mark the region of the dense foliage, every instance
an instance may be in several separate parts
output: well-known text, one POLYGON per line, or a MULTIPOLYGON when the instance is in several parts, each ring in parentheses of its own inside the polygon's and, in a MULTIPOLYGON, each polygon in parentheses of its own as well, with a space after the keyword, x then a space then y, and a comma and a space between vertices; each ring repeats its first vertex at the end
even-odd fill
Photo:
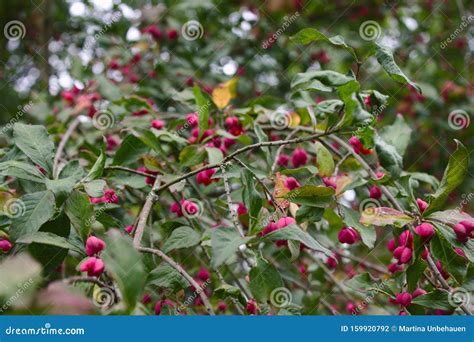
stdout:
POLYGON ((260 6, 237 2, 224 5, 206 1, 134 5, 115 4, 106 9, 94 2, 57 5, 44 1, 49 11, 25 10, 23 21, 6 23, 4 33, 8 50, 2 74, 4 101, 3 147, 0 151, 0 311, 11 314, 256 314, 260 315, 387 314, 471 314, 471 294, 474 288, 474 220, 469 213, 473 182, 470 171, 472 92, 472 40, 469 25, 474 18, 460 0, 456 8, 436 1, 407 6, 402 2, 370 2, 356 6, 337 1, 268 1, 260 6), (35 15, 59 25, 41 26, 34 38, 29 21, 35 15), (440 15, 454 11, 459 22, 449 23, 440 15), (44 43, 50 37, 37 52, 28 51, 28 42, 44 43), (66 22, 63 13, 70 10, 71 20, 66 22), (10 109, 22 98, 18 111, 10 109))

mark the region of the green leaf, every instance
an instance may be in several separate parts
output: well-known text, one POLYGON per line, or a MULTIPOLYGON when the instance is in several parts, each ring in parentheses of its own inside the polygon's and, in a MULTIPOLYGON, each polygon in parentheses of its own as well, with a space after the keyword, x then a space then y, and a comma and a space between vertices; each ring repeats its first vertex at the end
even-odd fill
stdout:
POLYGON ((403 166, 403 161, 401 156, 396 149, 396 148, 385 141, 378 135, 376 135, 374 140, 375 142, 375 147, 380 163, 384 168, 390 172, 392 178, 397 179, 401 174, 403 166))
POLYGON ((250 280, 249 287, 252 294, 255 299, 260 302, 264 303, 268 301, 273 290, 284 287, 283 281, 277 269, 271 264, 259 256, 257 259, 257 265, 251 269, 249 274, 250 280))
POLYGON ((293 224, 280 229, 279 229, 268 234, 264 237, 273 240, 292 240, 301 242, 309 248, 318 251, 322 252, 331 257, 331 252, 317 241, 310 235, 297 226, 293 224))
POLYGON ((53 192, 58 203, 58 205, 62 204, 69 195, 73 189, 76 184, 79 180, 74 177, 68 177, 68 178, 52 180, 47 179, 45 183, 48 190, 50 190, 53 192))
POLYGON ((391 78, 397 82, 404 84, 408 84, 414 87, 421 94, 421 88, 415 83, 408 79, 408 78, 398 66, 395 62, 394 58, 393 53, 389 48, 376 44, 376 58, 379 63, 391 78))
POLYGON ((28 125, 19 123, 15 123, 13 130, 13 134, 16 146, 27 156, 32 160, 34 164, 38 165, 44 169, 48 175, 52 175, 52 162, 54 158, 54 154, 55 148, 53 143, 49 136, 45 127, 38 125, 28 125))
POLYGON ((132 238, 123 235, 117 230, 111 230, 109 235, 106 240, 108 248, 101 254, 106 266, 106 271, 112 276, 117 283, 126 305, 129 311, 133 310, 137 303, 142 297, 146 278, 146 274, 142 259, 142 255, 133 247, 132 238))
POLYGON ((402 115, 398 114, 395 121, 392 125, 383 127, 379 132, 380 135, 384 141, 390 145, 394 146, 400 156, 403 156, 409 143, 412 130, 406 123, 402 115))
POLYGON ((27 254, 20 254, 3 259, 0 265, 0 274, 2 274, 2 280, 0 283, 0 308, 9 300, 13 298, 18 297, 18 293, 21 293, 21 304, 28 303, 28 300, 34 292, 36 288, 40 286, 42 277, 41 275, 42 269, 40 264, 27 254))
POLYGON ((136 137, 132 134, 128 134, 122 142, 119 148, 115 153, 112 165, 126 165, 135 163, 145 154, 149 151, 149 147, 143 143, 140 139, 136 137))
POLYGON ((338 87, 346 84, 350 82, 353 82, 357 83, 357 81, 353 78, 337 72, 329 70, 314 70, 296 74, 291 83, 291 89, 306 89, 309 87, 315 87, 316 85, 314 81, 318 81, 321 86, 321 90, 316 86, 316 90, 327 91, 332 89, 327 87, 338 87))
POLYGON ((159 287, 168 288, 176 290, 180 290, 188 287, 189 285, 186 279, 174 268, 167 264, 163 263, 153 270, 149 275, 147 281, 148 284, 154 285, 159 287))
POLYGON ((449 293, 439 290, 435 290, 424 295, 417 297, 412 300, 412 304, 416 304, 427 308, 432 309, 453 310, 453 307, 448 303, 450 302, 449 297, 449 293))
POLYGON ((101 179, 97 179, 92 181, 83 183, 84 189, 88 196, 95 198, 102 197, 104 193, 104 190, 106 186, 106 182, 105 181, 101 179))
POLYGON ((223 154, 221 150, 217 148, 213 147, 205 147, 208 157, 208 160, 209 164, 213 164, 220 163, 223 159, 223 154))
POLYGON ((439 211, 433 213, 426 217, 428 219, 436 220, 448 225, 453 225, 459 223, 460 221, 467 220, 473 220, 473 218, 468 214, 464 212, 454 209, 451 210, 439 211))
POLYGON ((102 76, 100 76, 96 79, 98 80, 99 88, 99 93, 106 99, 111 100, 109 101, 114 101, 118 100, 122 98, 122 92, 120 88, 102 76))
POLYGON ((319 31, 313 28, 305 28, 300 31, 290 38, 294 42, 306 45, 312 42, 321 41, 329 43, 337 47, 341 47, 352 55, 357 62, 358 60, 357 56, 353 48, 347 45, 342 36, 338 35, 332 37, 328 37, 319 31))
POLYGON ((207 130, 208 126, 209 112, 209 108, 211 104, 202 93, 201 90, 196 83, 193 88, 193 91, 198 109, 198 118, 199 136, 200 139, 205 130, 207 130))
POLYGON ((322 177, 329 177, 333 174, 335 167, 334 161, 332 155, 328 149, 323 145, 319 142, 317 142, 313 145, 316 151, 316 166, 318 167, 319 175, 322 177))
POLYGON ((255 182, 252 175, 250 171, 244 169, 241 171, 242 179, 242 183, 243 187, 242 194, 243 201, 245 205, 248 210, 250 231, 253 232, 255 228, 259 222, 258 216, 262 207, 262 199, 258 193, 255 188, 255 182))
POLYGON ((395 209, 388 207, 378 207, 374 208, 370 207, 372 208, 368 208, 362 212, 359 222, 365 225, 371 225, 379 226, 394 225, 398 227, 401 227, 405 225, 414 221, 413 218, 395 209))
POLYGON ((332 187, 327 187, 320 185, 304 185, 285 194, 283 197, 291 202, 310 206, 319 207, 325 207, 329 205, 332 201, 335 191, 332 187))
POLYGON ((248 240, 248 238, 242 238, 239 234, 235 229, 231 228, 216 228, 218 229, 213 229, 212 234, 211 242, 212 248, 212 266, 214 269, 218 267, 230 259, 237 252, 240 245, 245 244, 248 240))
POLYGON ((195 145, 189 145, 184 148, 180 153, 179 158, 181 168, 182 167, 188 167, 196 165, 201 163, 205 161, 207 153, 206 154, 206 149, 201 146, 195 145))
POLYGON ((295 217, 298 224, 301 224, 308 221, 311 222, 319 222, 323 216, 324 212, 324 208, 313 207, 313 206, 302 205, 297 211, 296 213, 296 217, 295 217))
POLYGON ((442 208, 449 194, 461 184, 467 174, 469 166, 469 152, 463 144, 456 139, 457 148, 455 151, 450 157, 439 187, 434 194, 430 195, 430 201, 428 207, 422 215, 426 216, 442 208))
POLYGON ((38 183, 44 183, 46 178, 35 166, 23 162, 12 160, 0 163, 0 176, 9 176, 31 181, 38 183))
POLYGON ((458 284, 462 284, 462 282, 466 274, 467 270, 467 264, 465 259, 454 252, 453 248, 446 238, 441 234, 437 234, 430 240, 430 251, 435 259, 440 260, 443 267, 451 276, 455 278, 458 284))
POLYGON ((25 235, 18 239, 16 242, 20 244, 27 244, 36 243, 41 244, 58 247, 75 251, 79 253, 83 253, 83 251, 79 249, 74 245, 72 244, 65 238, 49 232, 38 231, 38 232, 33 233, 25 235))
POLYGON ((91 225, 94 223, 96 217, 94 211, 93 207, 89 200, 88 196, 78 191, 74 191, 66 201, 64 210, 66 214, 69 218, 73 227, 84 242, 90 234, 91 225))
POLYGON ((20 198, 18 203, 22 208, 21 215, 16 215, 17 217, 12 218, 12 223, 10 229, 10 236, 14 242, 15 241, 24 235, 36 232, 39 230, 42 225, 53 217, 55 213, 55 199, 54 194, 50 191, 43 191, 25 195, 20 198))
POLYGON ((102 177, 105 165, 106 159, 105 148, 106 147, 102 146, 100 155, 99 156, 93 166, 84 180, 86 182, 92 181, 101 177, 102 177))
POLYGON ((196 245, 200 242, 200 235, 190 227, 181 227, 174 230, 171 235, 166 241, 163 246, 163 251, 166 253, 170 251, 175 249, 192 247, 196 245))
POLYGON ((413 292, 418 286, 418 282, 421 278, 427 266, 426 262, 420 259, 417 259, 413 264, 409 265, 406 272, 408 292, 413 292))
POLYGON ((346 225, 352 227, 357 230, 361 237, 362 241, 368 248, 373 249, 376 239, 376 230, 372 227, 367 227, 361 224, 359 221, 360 220, 359 213, 349 208, 344 206, 340 206, 344 217, 344 221, 346 225))

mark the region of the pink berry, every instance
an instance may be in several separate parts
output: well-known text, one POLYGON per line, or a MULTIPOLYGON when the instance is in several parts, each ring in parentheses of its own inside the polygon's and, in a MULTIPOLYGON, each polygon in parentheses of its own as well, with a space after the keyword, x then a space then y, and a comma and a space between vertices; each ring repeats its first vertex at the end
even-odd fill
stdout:
POLYGON ((336 181, 332 178, 327 177, 323 177, 322 179, 324 184, 325 184, 325 186, 334 188, 335 190, 337 187, 337 185, 336 181))
POLYGON ((282 153, 282 154, 279 155, 277 162, 278 165, 282 167, 287 167, 289 162, 290 157, 287 155, 282 153))
POLYGON ((89 257, 87 260, 80 265, 80 271, 83 272, 87 272, 88 276, 94 276, 98 277, 99 276, 103 273, 105 266, 102 260, 98 258, 94 257, 89 257))
POLYGON ((474 220, 464 220, 458 223, 462 225, 466 228, 466 233, 472 238, 474 238, 474 220))
POLYGON ((429 223, 422 223, 415 228, 415 233, 419 236, 425 241, 429 240, 434 234, 435 233, 434 230, 433 226, 429 223))
POLYGON ((300 185, 298 181, 293 177, 287 177, 285 181, 285 187, 289 189, 289 190, 293 190, 299 187, 300 187, 300 185))
POLYGON ((247 303, 246 308, 247 313, 251 315, 256 315, 258 311, 258 307, 256 301, 253 299, 249 299, 247 303))
POLYGON ((297 168, 306 164, 308 159, 308 157, 307 153, 304 149, 300 148, 296 148, 293 152, 291 158, 292 164, 294 168, 297 168))
POLYGON ((380 199, 382 196, 382 192, 380 188, 378 186, 374 185, 370 188, 369 192, 370 198, 375 199, 380 199))
POLYGON ((448 274, 445 270, 444 270, 442 265, 440 261, 439 260, 436 262, 436 266, 438 270, 444 279, 446 279, 446 280, 450 278, 449 272, 448 274))
POLYGON ((114 190, 110 189, 108 189, 104 191, 103 201, 107 203, 119 204, 119 199, 117 195, 114 190))
POLYGON ((351 227, 345 227, 340 230, 340 231, 338 235, 338 240, 342 243, 353 244, 358 240, 359 236, 357 232, 351 227))
POLYGON ((165 127, 165 122, 163 120, 155 119, 153 121, 152 119, 151 126, 154 128, 158 130, 160 130, 165 127))
POLYGON ((296 222, 294 218, 290 217, 283 217, 279 219, 276 224, 278 230, 292 224, 295 224, 296 222))
POLYGON ((240 203, 238 204, 237 213, 239 216, 244 215, 248 213, 248 211, 244 204, 245 203, 240 203))
POLYGON ((5 239, 1 238, 3 239, 0 239, 0 251, 1 249, 4 253, 8 253, 11 249, 13 246, 11 242, 9 240, 5 239))
POLYGON ((227 309, 227 305, 224 301, 220 301, 217 306, 218 311, 223 312, 225 312, 227 309))
POLYGON ((154 308, 155 314, 156 315, 160 315, 162 310, 165 306, 174 307, 174 303, 170 300, 166 299, 164 300, 158 301, 155 305, 155 310, 154 308))
POLYGON ((352 315, 356 314, 356 307, 353 302, 348 302, 346 305, 346 311, 350 314, 354 314, 352 315))
POLYGON ((402 246, 411 247, 413 244, 413 236, 410 230, 406 230, 402 232, 399 237, 399 245, 402 246))
POLYGON ((354 152, 357 154, 362 154, 366 155, 371 154, 374 152, 370 149, 365 149, 361 141, 355 136, 354 136, 349 139, 349 143, 353 148, 354 152))
POLYGON ((394 273, 399 272, 403 270, 403 266, 395 262, 387 266, 389 272, 393 274, 394 273))
POLYGON ((460 248, 454 248, 454 252, 458 255, 464 258, 466 258, 465 252, 460 248))
POLYGON ((178 31, 174 29, 172 29, 167 31, 167 36, 169 40, 173 40, 177 39, 178 35, 178 31))
POLYGON ((260 232, 260 236, 264 236, 278 229, 277 224, 275 222, 271 222, 260 232))
POLYGON ((421 288, 418 288, 413 292, 412 297, 414 298, 427 294, 427 290, 426 292, 425 290, 421 288))
POLYGON ((134 226, 132 225, 130 225, 126 227, 125 230, 128 234, 131 234, 133 232, 134 226))
POLYGON ((204 267, 200 269, 197 274, 197 278, 198 278, 203 281, 206 281, 210 279, 210 275, 209 271, 205 268, 204 267))
POLYGON ((100 252, 106 248, 106 245, 104 241, 94 236, 90 236, 87 240, 85 246, 86 254, 89 256, 93 256, 100 253, 100 252))
POLYGON ((214 169, 209 169, 200 172, 197 174, 196 179, 198 184, 203 184, 206 186, 210 185, 214 180, 213 181, 212 177, 216 172, 216 170, 214 169))
POLYGON ((455 234, 458 241, 462 243, 466 243, 468 241, 469 237, 469 236, 464 225, 460 224, 456 224, 452 226, 452 228, 455 234))
POLYGON ((332 257, 328 257, 326 261, 326 265, 329 269, 333 270, 336 269, 337 265, 337 261, 336 259, 332 257))
POLYGON ((397 246, 396 247, 396 243, 394 239, 390 239, 387 244, 387 249, 391 252, 393 252, 397 246))
POLYGON ((156 25, 152 24, 142 29, 143 34, 144 33, 147 33, 151 35, 155 40, 160 40, 162 37, 162 33, 161 31, 156 25))
POLYGON ((421 213, 423 213, 426 209, 428 207, 428 203, 418 198, 417 197, 416 202, 421 213))
POLYGON ((406 292, 403 292, 396 295, 396 299, 395 299, 397 303, 398 304, 402 306, 406 307, 410 305, 412 301, 412 296, 410 293, 406 292))

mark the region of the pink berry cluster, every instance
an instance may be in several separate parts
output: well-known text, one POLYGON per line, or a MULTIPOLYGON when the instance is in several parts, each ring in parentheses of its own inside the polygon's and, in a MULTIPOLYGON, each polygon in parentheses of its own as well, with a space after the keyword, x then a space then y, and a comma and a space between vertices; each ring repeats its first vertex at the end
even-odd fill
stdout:
POLYGON ((94 198, 90 198, 90 202, 93 204, 107 203, 112 204, 118 204, 119 202, 119 198, 115 191, 112 189, 108 189, 104 191, 104 195, 102 197, 94 198))
POLYGON ((100 253, 107 247, 104 241, 94 236, 90 236, 86 241, 85 248, 86 253, 88 257, 85 261, 81 263, 80 268, 81 273, 86 271, 88 276, 92 276, 99 277, 103 272, 105 268, 105 264, 100 258, 100 253))

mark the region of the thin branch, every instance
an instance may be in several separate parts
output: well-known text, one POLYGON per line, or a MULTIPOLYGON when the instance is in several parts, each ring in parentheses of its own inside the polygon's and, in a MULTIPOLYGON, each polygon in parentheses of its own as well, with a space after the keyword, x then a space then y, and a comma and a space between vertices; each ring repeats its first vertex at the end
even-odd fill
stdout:
POLYGON ((141 246, 141 242, 146 224, 148 217, 153 206, 154 202, 158 200, 158 196, 156 194, 156 188, 160 185, 161 181, 161 177, 157 177, 154 183, 150 192, 147 197, 139 216, 137 224, 135 231, 133 243, 134 247, 138 249, 141 246))
POLYGON ((324 272, 331 281, 338 287, 341 292, 349 301, 353 302, 354 300, 349 294, 342 284, 338 281, 325 265, 318 259, 310 254, 311 257, 318 265, 324 272))
POLYGON ((391 275, 388 271, 381 267, 375 264, 368 262, 365 260, 361 258, 359 258, 355 256, 350 255, 346 255, 338 251, 334 250, 333 252, 343 258, 351 260, 357 262, 362 265, 368 268, 370 268, 382 274, 384 274, 391 275))
POLYGON ((256 148, 268 146, 278 146, 291 144, 295 144, 311 140, 334 133, 334 131, 330 132, 321 132, 304 137, 287 140, 269 141, 261 142, 243 147, 235 151, 224 158, 221 162, 213 164, 209 164, 178 177, 173 180, 169 182, 164 184, 156 189, 156 192, 159 192, 185 179, 197 174, 202 171, 210 169, 217 168, 233 159, 236 156, 242 153, 256 148))
POLYGON ((55 155, 53 163, 53 176, 55 179, 58 175, 58 171, 59 161, 60 159, 66 144, 69 139, 74 131, 78 126, 80 122, 79 116, 77 116, 70 125, 65 133, 62 137, 55 155))
POLYGON ((153 254, 158 256, 162 259, 177 271, 187 280, 190 285, 194 287, 199 294, 209 315, 215 315, 212 307, 209 301, 207 296, 201 286, 196 282, 194 278, 187 273, 182 266, 177 263, 170 257, 159 249, 156 249, 144 247, 137 247, 138 251, 153 254))
POLYGON ((140 175, 145 177, 149 177, 155 179, 157 178, 157 175, 155 175, 145 172, 130 168, 121 166, 109 166, 104 169, 106 170, 117 170, 135 174, 140 175))

